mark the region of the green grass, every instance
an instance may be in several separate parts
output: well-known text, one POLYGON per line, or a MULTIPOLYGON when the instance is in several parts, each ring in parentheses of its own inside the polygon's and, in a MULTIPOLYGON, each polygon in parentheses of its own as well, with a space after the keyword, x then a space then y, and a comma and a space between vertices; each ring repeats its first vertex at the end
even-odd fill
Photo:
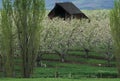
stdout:
MULTIPOLYGON (((33 77, 36 78, 53 78, 55 77, 55 73, 57 72, 59 73, 59 77, 62 78, 70 78, 70 74, 72 77, 72 78, 77 79, 83 77, 84 77, 84 78, 89 76, 90 75, 94 76, 99 73, 102 72, 104 73, 117 74, 117 69, 114 67, 101 67, 97 66, 98 63, 99 64, 107 64, 107 61, 102 59, 95 59, 91 58, 87 59, 82 57, 78 57, 83 54, 81 52, 73 51, 74 52, 70 52, 73 54, 68 54, 66 58, 66 60, 69 62, 64 63, 60 62, 60 57, 56 54, 45 54, 43 55, 43 59, 46 59, 42 61, 43 63, 47 65, 47 67, 46 68, 42 67, 37 67, 35 70, 33 77), (92 64, 96 64, 97 65, 96 66, 90 65, 92 64), (76 57, 75 55, 77 54, 80 55, 76 57), (51 59, 53 61, 47 60, 47 59, 51 59), (86 64, 81 64, 81 63, 85 63, 86 64), (57 60, 59 61, 54 61, 57 60)), ((18 67, 15 67, 17 74, 16 73, 17 77, 20 77, 20 73, 18 72, 22 69, 19 66, 18 67)), ((17 60, 16 61, 16 66, 17 64, 20 65, 20 63, 21 61, 19 59, 17 60)), ((112 64, 116 64, 113 62, 112 60, 112 64)), ((92 52, 91 54, 93 54, 92 52)))
POLYGON ((45 54, 41 57, 44 59, 52 59, 57 60, 55 59, 60 59, 59 55, 57 54, 45 54))
POLYGON ((107 64, 107 61, 102 59, 94 59, 90 58, 86 59, 88 58, 77 57, 73 56, 68 56, 70 57, 66 58, 68 61, 79 62, 84 62, 90 64, 107 64), (77 59, 76 60, 76 58, 77 58, 77 59))
MULTIPOLYGON (((92 59, 88 59, 87 62, 89 64, 107 64, 105 65, 109 64, 107 62, 107 60, 102 60, 92 59)), ((110 63, 115 65, 116 62, 114 61, 110 61, 112 62, 110 63)))
MULTIPOLYGON (((43 55, 43 59, 46 59, 42 61, 42 62, 48 66, 46 68, 42 67, 37 67, 35 70, 33 77, 38 78, 53 78, 55 77, 55 73, 57 72, 59 73, 59 77, 62 78, 69 78, 71 74, 72 76, 72 78, 78 78, 76 79, 83 77, 88 77, 90 75, 91 77, 91 75, 95 77, 97 75, 95 74, 102 73, 117 74, 117 69, 114 67, 99 67, 98 63, 99 64, 104 64, 104 65, 106 64, 107 66, 107 61, 103 59, 91 58, 85 59, 87 58, 81 57, 81 55, 85 55, 84 52, 74 51, 70 51, 68 55, 66 56, 66 60, 69 61, 64 63, 60 62, 60 57, 56 54, 45 54, 43 55), (59 61, 56 61, 57 60, 59 61)), ((98 54, 94 52, 91 52, 90 55, 104 58, 102 54, 98 54)), ((113 62, 112 60, 111 64, 115 64, 114 60, 113 62)))
MULTIPOLYGON (((103 59, 89 58, 87 59, 83 57, 79 57, 82 55, 85 55, 82 52, 74 51, 69 52, 72 54, 68 54, 66 57, 66 60, 69 61, 64 63, 60 62, 60 57, 56 54, 45 54, 43 55, 43 59, 47 59, 42 61, 42 62, 48 66, 46 68, 42 67, 37 67, 35 70, 33 77, 38 78, 53 78, 55 77, 55 73, 57 72, 59 73, 59 77, 62 78, 69 78, 71 74, 72 76, 72 78, 77 79, 83 77, 85 77, 83 78, 90 76, 88 75, 92 75, 93 77, 97 74, 101 72, 105 73, 116 74, 117 74, 117 69, 114 67, 99 67, 98 64, 107 64, 107 61, 103 59), (95 66, 93 65, 91 64, 95 64, 95 66), (79 56, 74 56, 77 55, 79 56), (57 60, 59 61, 54 61, 57 60), (48 59, 50 60, 47 60, 48 59)), ((16 62, 14 63, 18 66, 16 67, 15 68, 17 77, 20 77, 21 74, 18 72, 22 70, 21 69, 19 66, 22 66, 20 65, 21 61, 18 59, 14 61, 16 62)), ((99 57, 101 56, 101 54, 97 54, 97 55, 94 53, 89 54, 91 55, 95 55, 99 57)), ((113 62, 112 60, 111 64, 115 64, 114 60, 113 62)))
MULTIPOLYGON (((72 55, 76 55, 80 56, 81 55, 85 55, 85 52, 75 51, 69 51, 68 54, 72 55)), ((101 57, 104 57, 104 54, 102 54, 94 52, 90 52, 89 55, 101 57)))
POLYGON ((42 78, 34 78, 30 79, 32 78, 28 79, 11 79, 7 78, 7 80, 5 77, 4 79, 0 79, 0 81, 120 81, 120 79, 68 79, 54 78, 46 78, 48 79, 42 78))
POLYGON ((33 77, 41 78, 45 77, 43 78, 53 78, 55 77, 55 73, 57 72, 59 73, 59 77, 64 78, 69 78, 71 74, 72 78, 73 78, 89 77, 89 75, 92 76, 96 77, 96 74, 101 73, 118 74, 117 73, 117 69, 113 67, 114 68, 110 67, 112 68, 105 67, 91 66, 90 65, 78 64, 70 63, 72 64, 67 63, 55 62, 51 62, 45 61, 43 62, 47 64, 47 67, 45 68, 41 67, 41 68, 39 67, 35 69, 35 73, 34 73, 33 77))
MULTIPOLYGON (((70 51, 68 55, 66 56, 66 60, 72 62, 82 63, 80 62, 90 64, 97 64, 95 65, 100 64, 106 64, 107 66, 107 60, 105 60, 102 54, 98 54, 94 52, 92 52, 88 55, 91 56, 95 56, 103 58, 104 59, 98 59, 94 57, 95 58, 89 58, 89 56, 87 60, 85 57, 81 57, 81 55, 84 56, 86 55, 82 52, 76 51, 70 51), (76 57, 76 55, 77 55, 77 56, 76 57)), ((58 54, 44 54, 42 58, 48 60, 46 59, 52 60, 56 60, 60 61, 60 58, 58 54)), ((112 63, 110 64, 115 65, 115 62, 113 61, 110 62, 112 63)))
POLYGON ((56 64, 56 67, 46 68, 37 68, 37 71, 35 72, 40 72, 41 73, 42 72, 47 73, 51 72, 55 72, 56 70, 62 73, 66 73, 67 71, 67 73, 71 72, 76 73, 85 72, 92 73, 100 71, 99 70, 111 72, 117 72, 116 68, 112 68, 111 66, 111 68, 105 67, 99 67, 86 65, 81 64, 83 65, 79 64, 81 65, 76 64, 72 64, 62 63, 58 63, 60 64, 56 64))

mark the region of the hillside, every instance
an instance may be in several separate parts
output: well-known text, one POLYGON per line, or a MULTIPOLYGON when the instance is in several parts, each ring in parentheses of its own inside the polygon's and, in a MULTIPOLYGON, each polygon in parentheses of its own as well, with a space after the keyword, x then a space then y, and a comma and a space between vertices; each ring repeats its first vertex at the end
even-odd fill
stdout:
MULTIPOLYGON (((96 9, 111 9, 113 6, 113 1, 115 0, 46 0, 46 9, 51 10, 54 6, 55 2, 73 2, 78 8, 83 9, 89 9, 87 10, 91 9, 89 10, 93 9, 91 10, 96 9)), ((0 0, 0 9, 2 6, 2 0, 0 0)))
POLYGON ((113 5, 114 0, 51 0, 53 1, 49 0, 46 0, 46 8, 48 9, 52 9, 56 1, 57 2, 73 2, 78 8, 83 9, 93 10, 94 9, 110 9, 114 6, 113 5))

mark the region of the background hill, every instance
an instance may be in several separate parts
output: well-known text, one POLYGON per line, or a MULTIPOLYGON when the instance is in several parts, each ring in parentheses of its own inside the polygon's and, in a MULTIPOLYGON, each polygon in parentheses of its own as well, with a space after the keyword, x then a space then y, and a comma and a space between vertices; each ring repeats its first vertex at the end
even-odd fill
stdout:
MULTIPOLYGON (((55 4, 55 2, 72 2, 78 7, 81 9, 86 9, 90 10, 95 9, 110 9, 114 6, 113 5, 114 0, 46 0, 46 9, 50 9, 49 10, 53 8, 55 4)), ((0 9, 2 5, 2 0, 0 0, 0 9)))
POLYGON ((46 7, 48 9, 54 8, 53 7, 56 1, 57 2, 72 2, 78 7, 81 9, 109 9, 113 7, 114 0, 46 0, 46 4, 47 2, 46 7))

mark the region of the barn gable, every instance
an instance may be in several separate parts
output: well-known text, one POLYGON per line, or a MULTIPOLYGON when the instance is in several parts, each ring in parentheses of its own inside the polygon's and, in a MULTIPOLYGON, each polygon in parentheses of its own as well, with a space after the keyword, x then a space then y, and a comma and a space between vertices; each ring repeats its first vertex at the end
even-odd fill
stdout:
POLYGON ((56 3, 55 7, 54 7, 48 15, 49 17, 49 18, 53 19, 52 18, 56 17, 65 18, 63 19, 70 18, 75 18, 79 19, 84 18, 88 19, 88 17, 83 13, 79 10, 80 9, 76 7, 73 3, 69 2, 66 2, 62 3, 56 3))

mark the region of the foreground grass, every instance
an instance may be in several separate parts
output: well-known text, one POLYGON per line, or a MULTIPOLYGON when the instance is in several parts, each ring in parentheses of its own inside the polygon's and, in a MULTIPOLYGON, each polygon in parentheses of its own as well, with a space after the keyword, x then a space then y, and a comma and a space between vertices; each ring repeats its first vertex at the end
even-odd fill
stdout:
POLYGON ((106 73, 113 74, 117 73, 116 68, 112 67, 111 68, 109 67, 110 68, 106 67, 99 67, 86 65, 82 64, 83 65, 79 64, 74 64, 60 63, 57 64, 56 62, 50 62, 49 65, 47 63, 48 66, 52 66, 50 69, 50 67, 48 68, 49 67, 45 68, 39 68, 41 67, 36 68, 36 70, 33 77, 38 78, 43 78, 41 77, 47 78, 45 77, 50 78, 56 77, 55 76, 55 72, 58 72, 59 73, 59 77, 65 78, 69 78, 71 74, 72 78, 78 78, 76 79, 83 77, 88 77, 86 76, 90 75, 94 76, 92 75, 96 76, 97 74, 103 72, 101 73, 106 73), (53 66, 51 65, 55 65, 53 66), (56 65, 56 68, 55 66, 56 65))
POLYGON ((41 78, 27 79, 8 79, 2 78, 4 79, 0 79, 0 81, 120 81, 120 79, 64 79, 58 78, 54 79, 56 78, 51 78, 45 79, 41 78))

